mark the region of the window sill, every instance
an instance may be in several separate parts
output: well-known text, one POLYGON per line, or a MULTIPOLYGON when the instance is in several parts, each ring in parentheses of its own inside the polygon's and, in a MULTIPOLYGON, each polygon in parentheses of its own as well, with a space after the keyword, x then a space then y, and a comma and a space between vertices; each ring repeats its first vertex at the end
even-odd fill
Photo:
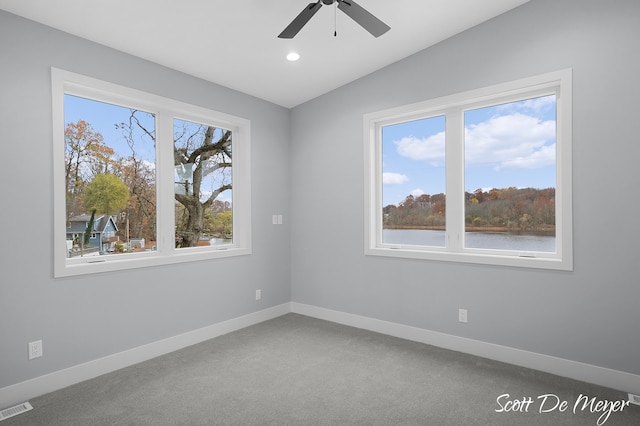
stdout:
POLYGON ((75 259, 70 263, 64 258, 60 265, 55 265, 54 277, 58 278, 133 269, 191 262, 212 260, 238 256, 250 255, 252 253, 250 248, 228 246, 212 249, 186 248, 170 254, 163 254, 159 252, 148 252, 136 254, 129 254, 124 257, 117 255, 109 255, 88 257, 81 259, 75 259))
POLYGON ((428 248, 411 248, 404 246, 400 246, 394 247, 391 246, 387 247, 369 247, 365 249, 365 255, 412 259, 479 264, 513 267, 573 271, 573 266, 571 261, 557 257, 553 254, 543 253, 500 254, 500 251, 488 251, 484 253, 480 250, 472 252, 456 252, 428 248))

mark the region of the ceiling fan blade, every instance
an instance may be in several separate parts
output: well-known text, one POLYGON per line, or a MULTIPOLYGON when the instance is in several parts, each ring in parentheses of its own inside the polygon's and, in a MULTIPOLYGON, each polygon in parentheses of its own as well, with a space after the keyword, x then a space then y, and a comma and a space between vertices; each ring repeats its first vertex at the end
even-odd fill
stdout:
POLYGON ((378 37, 387 32, 391 28, 352 0, 338 0, 338 8, 341 10, 375 37, 378 37))
POLYGON ((283 31, 277 38, 281 38, 290 39, 294 37, 315 14, 319 10, 321 6, 321 0, 316 3, 311 3, 303 9, 303 10, 283 31))

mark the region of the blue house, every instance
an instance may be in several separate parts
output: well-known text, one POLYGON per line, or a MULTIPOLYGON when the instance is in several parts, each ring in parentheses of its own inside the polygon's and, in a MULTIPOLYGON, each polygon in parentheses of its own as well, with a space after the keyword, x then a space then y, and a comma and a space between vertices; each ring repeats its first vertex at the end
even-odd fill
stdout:
MULTIPOLYGON (((118 239, 116 234, 118 230, 117 226, 112 216, 104 215, 95 217, 94 222, 89 241, 89 246, 83 249, 96 248, 101 252, 107 252, 112 250, 114 244, 118 239)), ((83 240, 83 236, 92 215, 86 214, 72 217, 68 220, 68 224, 66 233, 67 239, 73 241, 73 245, 81 245, 83 240)))

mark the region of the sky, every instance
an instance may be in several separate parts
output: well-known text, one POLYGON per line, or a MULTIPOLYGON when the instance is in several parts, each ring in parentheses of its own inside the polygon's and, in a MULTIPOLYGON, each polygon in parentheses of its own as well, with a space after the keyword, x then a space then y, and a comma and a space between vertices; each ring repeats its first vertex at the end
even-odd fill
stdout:
MULTIPOLYGON (((130 109, 119 106, 96 101, 70 95, 64 95, 64 107, 65 125, 83 120, 91 124, 94 131, 102 135, 105 143, 115 151, 119 156, 126 157, 131 156, 132 152, 128 144, 122 129, 117 129, 115 125, 121 123, 129 123, 130 109)), ((155 150, 153 142, 150 138, 142 137, 141 132, 134 135, 136 140, 135 147, 137 157, 155 164, 155 150)), ((138 114, 139 119, 145 119, 141 122, 146 128, 155 129, 154 118, 148 114, 138 114)))
MULTIPOLYGON (((555 94, 516 102, 464 111, 464 190, 471 193, 478 189, 488 190, 492 188, 521 187, 548 188, 556 186, 555 152, 556 142, 556 107, 555 94)), ((446 193, 445 180, 445 116, 437 116, 383 127, 382 133, 383 205, 397 204, 410 195, 446 193)))
MULTIPOLYGON (((65 125, 83 120, 91 124, 93 131, 101 134, 106 145, 114 149, 117 157, 131 157, 132 149, 128 143, 126 135, 122 128, 117 128, 115 124, 124 123, 128 124, 131 114, 131 110, 124 107, 66 94, 64 98, 64 107, 65 125)), ((146 161, 153 170, 155 167, 155 145, 152 139, 146 135, 139 128, 133 133, 134 147, 136 158, 146 161)), ((140 119, 142 125, 151 132, 155 128, 155 119, 151 113, 135 115, 140 119)), ((206 199, 211 193, 211 188, 216 186, 215 182, 203 182, 201 198, 206 199)), ((228 190, 222 193, 217 199, 221 201, 232 201, 232 191, 228 190)), ((193 125, 193 123, 175 119, 174 123, 175 129, 193 125)), ((185 176, 179 176, 175 173, 175 180, 183 180, 185 176)))

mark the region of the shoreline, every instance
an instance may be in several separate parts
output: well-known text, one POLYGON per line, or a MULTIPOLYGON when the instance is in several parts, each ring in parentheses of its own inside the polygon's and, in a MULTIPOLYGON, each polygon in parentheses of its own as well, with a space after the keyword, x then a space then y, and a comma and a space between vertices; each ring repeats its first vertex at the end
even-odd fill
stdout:
MULTIPOLYGON (((544 233, 555 234, 555 226, 551 225, 547 225, 533 229, 522 229, 518 227, 498 226, 465 226, 465 232, 500 232, 507 233, 505 232, 516 233, 544 233)), ((384 225, 382 229, 399 230, 431 230, 446 231, 446 225, 418 225, 414 226, 410 225, 398 225, 392 226, 384 225)))

